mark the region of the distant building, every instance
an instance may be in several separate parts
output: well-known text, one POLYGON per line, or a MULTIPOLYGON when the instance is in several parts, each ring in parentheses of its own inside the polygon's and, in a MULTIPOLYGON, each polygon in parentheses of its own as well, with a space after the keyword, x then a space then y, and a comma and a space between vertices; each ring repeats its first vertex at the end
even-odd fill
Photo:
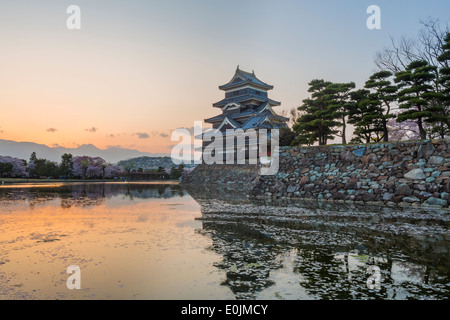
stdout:
MULTIPOLYGON (((207 123, 212 124, 212 128, 218 130, 224 135, 227 130, 244 129, 242 130, 254 129, 257 133, 259 129, 268 129, 270 142, 270 133, 269 129, 279 129, 287 126, 288 118, 276 114, 272 107, 280 106, 280 102, 268 98, 268 91, 274 88, 273 86, 263 82, 256 77, 254 72, 251 73, 240 70, 238 65, 234 75, 229 82, 218 87, 225 92, 225 98, 213 104, 214 108, 220 109, 221 114, 204 120, 207 123)), ((248 152, 252 149, 258 150, 258 141, 252 141, 252 139, 246 139, 246 157, 248 160, 248 152)), ((236 148, 230 149, 225 147, 225 138, 224 141, 224 160, 232 156, 235 160, 236 148)), ((203 151, 209 143, 208 135, 214 135, 213 130, 203 133, 203 151)))

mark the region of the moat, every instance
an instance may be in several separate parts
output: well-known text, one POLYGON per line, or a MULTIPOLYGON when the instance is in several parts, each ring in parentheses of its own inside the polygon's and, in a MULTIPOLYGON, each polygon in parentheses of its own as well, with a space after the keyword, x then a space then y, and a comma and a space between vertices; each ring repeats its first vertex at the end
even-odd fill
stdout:
POLYGON ((447 209, 358 205, 313 201, 280 202, 255 200, 227 192, 201 192, 170 183, 57 183, 5 185, 0 187, 0 299, 276 299, 349 299, 354 300, 377 299, 448 299, 450 295, 450 248, 449 215, 447 209), (80 267, 81 289, 69 289, 67 268, 73 265, 80 267), (378 287, 369 287, 372 267, 379 269, 378 287))

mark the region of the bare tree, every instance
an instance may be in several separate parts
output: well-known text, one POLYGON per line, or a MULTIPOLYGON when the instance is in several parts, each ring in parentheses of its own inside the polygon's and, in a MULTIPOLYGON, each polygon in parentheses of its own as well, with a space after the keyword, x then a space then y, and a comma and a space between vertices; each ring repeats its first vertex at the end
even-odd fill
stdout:
POLYGON ((411 62, 420 58, 420 55, 416 51, 417 45, 414 39, 403 36, 398 39, 390 35, 391 45, 392 46, 383 48, 383 50, 379 51, 375 54, 374 62, 380 71, 390 71, 394 74, 405 69, 411 62))
POLYGON ((420 22, 425 28, 419 31, 417 42, 417 49, 416 49, 419 54, 421 59, 427 61, 431 65, 435 66, 439 68, 444 67, 448 67, 448 61, 439 61, 438 57, 443 54, 444 51, 443 46, 445 42, 445 38, 448 32, 450 31, 448 23, 443 27, 438 19, 429 18, 426 21, 422 20, 420 22))
MULTIPOLYGON (((444 47, 446 35, 450 32, 449 19, 445 24, 436 18, 429 17, 428 19, 419 21, 422 27, 415 38, 408 38, 404 36, 397 38, 391 37, 391 45, 383 49, 375 54, 374 59, 375 64, 381 71, 389 71, 395 74, 406 69, 409 64, 414 61, 425 61, 430 65, 434 67, 433 89, 434 93, 439 94, 443 92, 442 78, 441 69, 449 67, 449 61, 444 59, 438 59, 444 52, 444 47)), ((435 121, 432 126, 433 134, 440 131, 440 136, 444 138, 446 130, 444 126, 449 126, 447 121, 435 121)), ((438 99, 431 99, 430 104, 431 108, 444 108, 441 112, 448 115, 450 111, 448 105, 442 105, 442 101, 438 99)))
POLYGON ((297 119, 300 115, 300 110, 299 112, 295 106, 288 111, 286 110, 282 110, 280 113, 280 115, 284 117, 289 118, 289 120, 287 123, 288 127, 291 128, 295 123, 297 119))
POLYGON ((443 26, 439 19, 430 17, 426 20, 421 20, 420 23, 423 27, 415 38, 409 38, 402 36, 399 38, 390 37, 391 42, 391 46, 384 48, 375 54, 374 61, 377 67, 381 70, 385 70, 393 72, 394 74, 405 69, 412 61, 419 60, 426 60, 430 65, 438 67, 448 67, 448 61, 440 62, 437 58, 444 52, 442 47, 446 35, 450 30, 448 22, 443 26))

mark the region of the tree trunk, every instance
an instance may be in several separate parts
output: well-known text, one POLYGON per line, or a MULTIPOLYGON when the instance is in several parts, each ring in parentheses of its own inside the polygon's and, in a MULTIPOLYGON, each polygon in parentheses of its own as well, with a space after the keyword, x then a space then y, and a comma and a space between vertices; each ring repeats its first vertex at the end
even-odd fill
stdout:
POLYGON ((342 120, 343 124, 342 129, 342 144, 347 144, 346 137, 346 126, 345 117, 343 117, 342 120))
POLYGON ((383 119, 383 140, 384 142, 388 142, 389 141, 388 134, 387 122, 386 119, 383 119))
POLYGON ((318 132, 319 130, 319 145, 324 145, 324 137, 325 139, 324 134, 322 128, 322 126, 319 122, 318 132))
POLYGON ((420 138, 423 140, 427 139, 426 138, 426 132, 423 127, 422 118, 419 118, 417 123, 418 125, 420 138))

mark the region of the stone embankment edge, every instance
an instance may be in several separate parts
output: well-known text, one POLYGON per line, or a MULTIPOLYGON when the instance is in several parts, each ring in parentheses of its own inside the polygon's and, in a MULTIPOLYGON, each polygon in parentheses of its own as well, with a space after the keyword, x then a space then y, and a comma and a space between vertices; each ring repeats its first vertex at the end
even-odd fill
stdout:
POLYGON ((259 165, 216 164, 212 165, 200 164, 191 173, 183 178, 182 184, 212 190, 222 190, 244 194, 251 198, 259 199, 276 198, 296 200, 310 199, 348 203, 356 203, 382 205, 418 206, 447 209, 450 201, 450 139, 430 140, 382 143, 362 145, 339 145, 300 147, 281 147, 279 155, 279 171, 274 175, 260 175, 259 165))

